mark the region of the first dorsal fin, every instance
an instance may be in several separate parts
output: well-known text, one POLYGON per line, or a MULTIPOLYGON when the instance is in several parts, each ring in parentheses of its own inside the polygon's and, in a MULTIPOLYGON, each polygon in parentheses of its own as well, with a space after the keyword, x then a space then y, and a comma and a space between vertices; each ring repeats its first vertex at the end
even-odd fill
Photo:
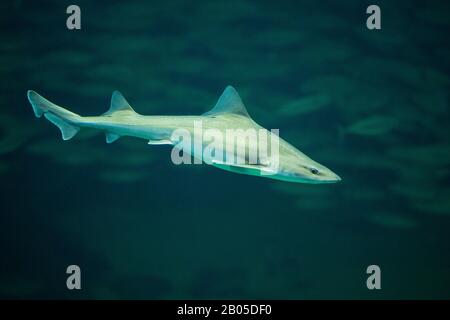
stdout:
POLYGON ((111 99, 110 107, 109 110, 103 115, 108 115, 121 110, 128 110, 134 112, 133 108, 131 107, 124 97, 120 92, 116 90, 116 91, 113 92, 111 99))
POLYGON ((207 116, 223 114, 236 114, 248 117, 250 117, 239 95, 235 89, 231 86, 227 86, 214 107, 209 111, 203 114, 203 115, 207 116))

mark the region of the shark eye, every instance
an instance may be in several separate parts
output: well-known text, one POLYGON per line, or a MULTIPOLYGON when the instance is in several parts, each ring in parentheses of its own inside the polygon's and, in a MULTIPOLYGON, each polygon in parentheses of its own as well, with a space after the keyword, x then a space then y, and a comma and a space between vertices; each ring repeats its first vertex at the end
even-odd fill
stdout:
POLYGON ((309 169, 311 173, 315 175, 319 174, 319 170, 315 168, 311 168, 309 169))

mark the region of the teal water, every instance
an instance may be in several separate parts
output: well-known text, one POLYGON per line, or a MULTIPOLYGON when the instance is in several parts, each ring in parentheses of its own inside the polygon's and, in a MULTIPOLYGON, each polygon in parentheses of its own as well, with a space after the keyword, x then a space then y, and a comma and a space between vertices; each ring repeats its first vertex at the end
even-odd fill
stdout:
POLYGON ((15 1, 0 3, 1 64, 0 109, 0 298, 107 298, 133 299, 216 298, 355 299, 450 298, 450 166, 449 47, 450 5, 443 1, 379 1, 383 29, 371 31, 365 28, 367 1, 170 1, 153 3, 140 1, 76 1, 81 9, 81 31, 68 31, 66 25, 68 1, 15 1), (25 95, 29 88, 81 115, 97 115, 107 111, 112 90, 120 90, 139 114, 199 114, 210 109, 228 83, 236 87, 254 120, 267 128, 279 128, 281 136, 344 179, 333 185, 300 185, 229 173, 209 166, 174 166, 170 159, 170 146, 148 146, 145 141, 125 137, 108 146, 102 133, 86 130, 69 141, 62 141, 58 129, 45 120, 35 118, 25 95), (77 263, 82 269, 82 291, 66 290, 66 266, 77 263), (366 267, 372 264, 380 265, 382 290, 369 291, 366 287, 366 267))

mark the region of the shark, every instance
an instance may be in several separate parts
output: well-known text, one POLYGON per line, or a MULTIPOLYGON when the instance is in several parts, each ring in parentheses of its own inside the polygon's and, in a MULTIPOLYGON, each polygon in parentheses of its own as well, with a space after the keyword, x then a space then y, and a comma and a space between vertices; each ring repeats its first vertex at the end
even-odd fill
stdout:
MULTIPOLYGON (((144 115, 137 113, 119 91, 114 91, 111 98, 110 107, 108 111, 99 116, 81 116, 63 107, 56 105, 34 91, 28 89, 27 96, 36 117, 44 117, 60 129, 64 141, 72 138, 84 127, 94 128, 104 131, 107 143, 111 143, 123 136, 130 136, 147 140, 149 145, 176 145, 178 141, 174 140, 173 131, 181 129, 196 135, 194 126, 195 122, 201 122, 204 128, 212 129, 222 133, 229 129, 252 129, 266 131, 269 137, 273 133, 256 123, 249 114, 237 91, 231 86, 227 86, 213 108, 209 111, 200 115, 173 116, 155 115, 144 115)), ((342 180, 338 175, 323 165, 315 161, 286 141, 279 137, 277 166, 272 166, 270 158, 259 158, 253 163, 243 161, 237 162, 221 161, 216 159, 208 163, 220 169, 236 173, 263 177, 290 182, 315 184, 334 183, 342 180)), ((202 155, 194 147, 191 152, 194 157, 202 159, 202 155)), ((255 148, 266 148, 258 141, 255 148)), ((247 142, 244 140, 238 140, 237 144, 247 142)))

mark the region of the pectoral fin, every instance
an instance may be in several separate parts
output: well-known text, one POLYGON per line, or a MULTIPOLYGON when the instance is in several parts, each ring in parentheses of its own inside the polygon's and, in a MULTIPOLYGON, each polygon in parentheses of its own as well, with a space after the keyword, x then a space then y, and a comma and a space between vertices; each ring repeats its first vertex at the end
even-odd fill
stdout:
POLYGON ((214 166, 218 168, 232 172, 243 174, 259 176, 264 175, 269 175, 276 174, 276 172, 273 168, 259 164, 241 164, 221 162, 216 160, 212 160, 211 163, 214 166))
POLYGON ((150 145, 171 145, 173 144, 172 141, 171 141, 167 139, 162 139, 160 140, 149 140, 148 143, 150 145))

